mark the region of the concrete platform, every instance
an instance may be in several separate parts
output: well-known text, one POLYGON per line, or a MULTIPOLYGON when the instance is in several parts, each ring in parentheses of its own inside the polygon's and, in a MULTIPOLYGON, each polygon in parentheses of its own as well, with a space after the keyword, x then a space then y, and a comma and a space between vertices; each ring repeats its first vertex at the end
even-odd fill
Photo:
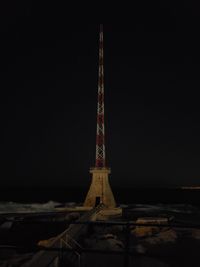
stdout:
POLYGON ((77 206, 75 207, 68 207, 56 208, 57 211, 64 212, 87 212, 93 209, 92 207, 77 206))
POLYGON ((119 218, 122 216, 122 209, 120 208, 110 208, 108 209, 104 209, 100 211, 97 215, 97 219, 100 220, 105 220, 119 218))
MULTIPOLYGON (((106 208, 102 210, 97 214, 96 220, 106 220, 114 218, 120 218, 122 215, 122 209, 120 208, 106 208)), ((92 207, 76 206, 78 207, 72 207, 56 208, 57 211, 66 212, 87 212, 93 209, 92 207)))

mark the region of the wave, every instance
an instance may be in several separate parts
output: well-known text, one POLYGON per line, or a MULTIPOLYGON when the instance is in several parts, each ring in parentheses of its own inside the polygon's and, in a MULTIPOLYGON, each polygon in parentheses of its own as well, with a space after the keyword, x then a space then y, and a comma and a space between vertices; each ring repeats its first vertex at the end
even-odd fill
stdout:
POLYGON ((20 213, 37 212, 51 212, 56 210, 56 206, 60 205, 62 203, 51 201, 46 202, 48 203, 25 203, 25 204, 13 202, 0 202, 0 214, 5 213, 20 213))
MULTIPOLYGON (((163 204, 153 205, 140 204, 136 204, 134 205, 130 205, 129 207, 132 211, 145 212, 167 212, 180 213, 191 214, 196 213, 200 214, 200 208, 195 206, 183 204, 174 204, 168 205, 163 204)), ((127 207, 129 206, 121 205, 121 207, 127 207)))
MULTIPOLYGON (((22 213, 41 212, 52 212, 56 211, 56 208, 61 207, 69 207, 76 206, 76 203, 74 202, 61 203, 53 201, 49 200, 51 201, 49 201, 45 203, 28 203, 4 202, 0 202, 0 214, 7 213, 22 213)), ((133 211, 138 212, 145 212, 149 213, 156 212, 163 212, 186 213, 184 214, 196 213, 200 214, 200 210, 199 207, 193 206, 192 205, 178 204, 164 205, 166 204, 151 205, 143 204, 125 205, 121 204, 120 207, 123 208, 127 208, 133 211)))

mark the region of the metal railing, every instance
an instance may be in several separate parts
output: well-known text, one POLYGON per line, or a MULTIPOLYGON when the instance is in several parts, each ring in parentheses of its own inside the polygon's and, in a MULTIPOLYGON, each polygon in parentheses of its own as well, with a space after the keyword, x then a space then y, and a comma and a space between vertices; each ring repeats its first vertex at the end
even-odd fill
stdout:
POLYGON ((56 248, 56 250, 51 250, 55 252, 51 254, 48 253, 47 249, 46 250, 44 249, 40 251, 34 255, 30 262, 24 264, 22 267, 42 267, 47 266, 51 267, 59 266, 58 262, 62 260, 63 261, 66 257, 66 261, 67 259, 75 265, 80 266, 74 263, 78 262, 75 260, 80 258, 77 251, 81 249, 77 246, 77 242, 74 240, 72 244, 72 239, 78 238, 80 234, 85 226, 84 222, 85 222, 92 219, 99 211, 105 207, 104 203, 99 205, 91 210, 85 214, 78 220, 76 224, 72 223, 70 223, 69 227, 63 232, 48 243, 47 248, 51 248, 52 249, 56 248), (64 244, 67 249, 71 248, 71 254, 67 253, 69 254, 63 255, 63 249, 62 249, 64 244), (70 235, 71 237, 70 243, 66 246, 67 240, 67 239, 70 235))

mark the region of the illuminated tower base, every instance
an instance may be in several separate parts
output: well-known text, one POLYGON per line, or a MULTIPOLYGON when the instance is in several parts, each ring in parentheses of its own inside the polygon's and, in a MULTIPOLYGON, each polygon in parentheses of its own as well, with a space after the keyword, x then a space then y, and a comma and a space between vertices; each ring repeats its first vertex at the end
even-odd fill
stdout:
POLYGON ((111 172, 109 168, 93 168, 89 171, 92 175, 92 182, 84 203, 85 208, 86 207, 94 207, 102 203, 108 208, 114 208, 116 207, 116 203, 110 186, 108 177, 110 173, 111 172))

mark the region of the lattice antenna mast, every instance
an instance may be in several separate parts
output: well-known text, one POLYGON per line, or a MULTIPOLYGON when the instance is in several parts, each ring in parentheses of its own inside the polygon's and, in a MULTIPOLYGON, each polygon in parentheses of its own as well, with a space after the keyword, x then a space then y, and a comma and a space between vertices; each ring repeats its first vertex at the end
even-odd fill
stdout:
POLYGON ((98 168, 102 168, 106 167, 105 158, 105 135, 104 114, 104 61, 103 40, 103 26, 101 23, 100 27, 100 31, 99 50, 99 69, 98 90, 98 96, 97 117, 97 123, 96 144, 96 162, 95 167, 98 168))
POLYGON ((109 183, 109 176, 111 169, 106 167, 105 156, 105 139, 104 116, 104 70, 103 57, 104 59, 103 50, 103 27, 101 23, 100 30, 99 53, 99 72, 98 91, 98 95, 97 118, 97 123, 96 146, 96 160, 95 167, 90 169, 90 173, 92 174, 92 181, 84 203, 84 207, 93 207, 97 206, 102 202, 108 209, 111 208, 111 209, 116 207, 116 203, 109 183))

